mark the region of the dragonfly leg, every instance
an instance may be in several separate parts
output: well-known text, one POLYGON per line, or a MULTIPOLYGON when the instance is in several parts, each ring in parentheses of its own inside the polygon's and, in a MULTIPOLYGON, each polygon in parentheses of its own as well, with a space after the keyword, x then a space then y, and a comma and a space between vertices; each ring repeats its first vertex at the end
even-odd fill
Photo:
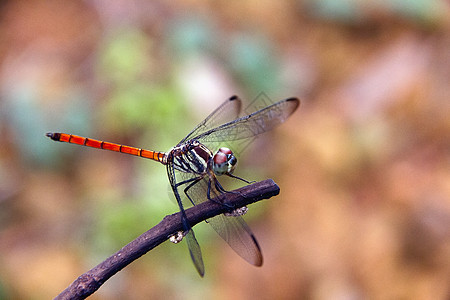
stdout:
MULTIPOLYGON (((233 210, 229 213, 225 213, 225 216, 239 216, 243 215, 247 213, 248 209, 246 206, 239 208, 235 208, 234 206, 223 204, 224 205, 229 208, 233 210)), ((216 189, 220 191, 222 193, 229 193, 238 194, 242 196, 243 196, 240 192, 236 191, 226 191, 222 186, 216 178, 215 183, 216 189)), ((233 178, 239 179, 249 184, 250 184, 253 183, 241 178, 230 174, 226 174, 233 178)))
MULTIPOLYGON (((222 192, 223 193, 231 193, 238 194, 242 196, 243 195, 239 192, 233 191, 228 191, 223 188, 217 180, 216 181, 216 188, 222 192)), ((232 174, 227 173, 226 175, 232 178, 240 180, 248 184, 251 184, 257 182, 255 181, 249 181, 243 178, 236 176, 232 174)))
POLYGON ((223 188, 223 187, 217 179, 215 179, 214 182, 215 188, 221 193, 229 193, 233 191, 228 191, 223 188))
POLYGON ((249 181, 243 178, 236 176, 232 174, 227 173, 224 175, 226 175, 232 178, 240 180, 248 184, 251 184, 257 182, 255 181, 249 181))
POLYGON ((190 181, 190 183, 184 190, 184 192, 187 197, 192 204, 192 205, 196 205, 190 196, 189 197, 188 190, 196 184, 201 180, 203 179, 203 176, 199 176, 201 177, 192 178, 188 180, 184 181, 184 184, 189 183, 190 181))
POLYGON ((225 190, 216 178, 214 178, 209 180, 208 179, 208 183, 207 196, 208 200, 215 202, 224 206, 230 209, 234 209, 234 206, 214 200, 211 197, 211 181, 214 181, 214 185, 216 190, 222 194, 227 193, 229 192, 225 190))
POLYGON ((204 176, 198 176, 200 177, 196 177, 188 179, 178 183, 175 185, 178 189, 179 186, 189 183, 190 183, 184 190, 184 192, 187 197, 192 204, 192 205, 196 205, 195 204, 192 199, 188 194, 187 191, 193 186, 200 181, 203 177, 204 176))
POLYGON ((221 193, 234 193, 241 194, 238 192, 225 190, 218 180, 216 178, 215 183, 215 188, 221 193))
POLYGON ((193 181, 197 181, 196 182, 200 179, 204 177, 202 176, 198 176, 200 177, 196 177, 185 180, 176 184, 175 187, 177 187, 177 188, 182 185, 189 183, 193 181))

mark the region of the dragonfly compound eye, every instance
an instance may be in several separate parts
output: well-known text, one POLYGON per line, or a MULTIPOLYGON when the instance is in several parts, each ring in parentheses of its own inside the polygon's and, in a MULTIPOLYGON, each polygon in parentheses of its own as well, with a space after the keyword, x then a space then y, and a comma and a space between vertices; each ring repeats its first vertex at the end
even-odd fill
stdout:
POLYGON ((229 148, 225 147, 221 147, 218 151, 218 152, 223 153, 227 155, 232 155, 232 152, 229 148))
POLYGON ((228 155, 228 162, 231 166, 235 166, 237 163, 237 158, 233 155, 228 155))
POLYGON ((233 154, 233 153, 230 149, 225 147, 221 147, 216 153, 213 157, 213 170, 216 175, 231 174, 234 170, 237 163, 237 159, 233 154))
POLYGON ((228 168, 227 173, 231 174, 234 170, 236 166, 237 162, 237 158, 232 154, 230 154, 227 156, 228 160, 228 168))
POLYGON ((213 156, 213 170, 216 175, 221 175, 225 174, 228 170, 228 159, 227 155, 219 151, 213 156))

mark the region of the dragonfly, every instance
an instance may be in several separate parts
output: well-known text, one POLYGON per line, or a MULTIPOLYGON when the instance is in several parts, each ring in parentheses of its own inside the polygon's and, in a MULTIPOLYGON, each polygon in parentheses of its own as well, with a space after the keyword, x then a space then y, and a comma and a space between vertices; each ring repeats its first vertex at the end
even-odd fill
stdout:
MULTIPOLYGON (((205 201, 217 201, 217 197, 228 192, 219 182, 218 177, 225 176, 250 184, 250 182, 233 174, 237 164, 236 154, 227 146, 237 141, 248 140, 272 129, 284 122, 293 114, 300 105, 300 101, 296 98, 289 98, 270 105, 250 114, 240 117, 242 102, 238 96, 232 96, 225 101, 200 123, 184 138, 167 152, 155 151, 98 140, 60 132, 50 132, 45 135, 55 141, 64 142, 123 153, 156 161, 165 165, 171 188, 181 212, 183 231, 171 236, 170 240, 176 244, 185 238, 189 250, 190 256, 199 275, 203 278, 205 271, 201 249, 185 213, 185 205, 196 205, 205 201)), ((231 248, 240 256, 252 265, 261 266, 263 259, 260 247, 254 235, 242 216, 248 211, 246 207, 239 208, 227 207, 228 212, 211 218, 206 221, 231 248)))

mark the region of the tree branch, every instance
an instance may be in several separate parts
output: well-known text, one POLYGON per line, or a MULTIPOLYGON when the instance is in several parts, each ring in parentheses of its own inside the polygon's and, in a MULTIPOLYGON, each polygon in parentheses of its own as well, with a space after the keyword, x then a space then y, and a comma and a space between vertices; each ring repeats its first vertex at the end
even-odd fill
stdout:
MULTIPOLYGON (((84 299, 95 292, 105 282, 116 273, 141 256, 160 244, 179 231, 183 230, 181 219, 181 212, 164 217, 161 222, 125 246, 120 250, 92 269, 78 277, 73 283, 58 295, 55 299, 84 299)), ((279 194, 279 188, 272 179, 268 179, 238 189, 230 193, 223 194, 217 198, 217 201, 238 208, 279 194)), ((185 211, 190 224, 191 228, 200 222, 225 212, 229 212, 229 208, 213 201, 207 201, 190 208, 185 211)))

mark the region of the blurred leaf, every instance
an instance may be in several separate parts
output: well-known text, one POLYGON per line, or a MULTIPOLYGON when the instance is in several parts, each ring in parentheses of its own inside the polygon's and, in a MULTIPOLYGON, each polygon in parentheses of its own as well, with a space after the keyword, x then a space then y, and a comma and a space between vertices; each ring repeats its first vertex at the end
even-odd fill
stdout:
POLYGON ((230 64, 233 70, 242 81, 242 85, 249 89, 249 95, 255 95, 264 92, 269 94, 278 89, 280 85, 280 71, 278 67, 278 62, 277 57, 273 50, 270 42, 266 39, 260 36, 247 34, 241 34, 235 36, 231 41, 231 48, 229 55, 230 64))
POLYGON ((4 114, 14 131, 15 141, 22 157, 31 165, 50 165, 58 161, 55 157, 60 153, 67 150, 62 147, 57 147, 45 137, 45 133, 49 131, 60 131, 75 132, 82 134, 89 132, 90 127, 91 111, 89 102, 83 93, 79 90, 75 88, 67 88, 65 99, 47 99, 45 100, 56 104, 52 106, 44 106, 40 105, 44 100, 39 99, 40 95, 34 82, 27 82, 25 81, 20 83, 21 89, 9 86, 5 88, 4 103, 4 114))
POLYGON ((7 299, 11 298, 7 295, 9 295, 9 290, 8 292, 7 286, 4 285, 2 280, 0 280, 0 299, 7 299))
POLYGON ((135 238, 146 230, 146 226, 141 221, 150 217, 151 211, 141 203, 133 200, 129 200, 118 203, 118 202, 105 201, 103 205, 96 210, 97 215, 92 238, 93 242, 92 244, 95 249, 99 249, 103 253, 110 253, 116 249, 121 247, 135 238))
POLYGON ((115 32, 105 39, 99 53, 99 67, 100 77, 112 82, 115 84, 123 84, 135 79, 141 74, 148 70, 150 62, 148 55, 150 50, 151 40, 142 32, 135 28, 128 28, 130 29, 125 29, 121 32, 115 32))
POLYGON ((169 45, 176 55, 178 57, 184 59, 190 56, 209 52, 213 50, 212 48, 216 43, 217 38, 220 36, 216 31, 211 21, 203 16, 200 17, 196 16, 187 17, 178 19, 169 27, 168 41, 169 45))
POLYGON ((396 15, 417 22, 435 23, 446 18, 445 10, 449 10, 445 1, 439 0, 392 0, 388 1, 384 0, 374 0, 370 1, 360 0, 308 0, 306 5, 310 13, 319 18, 327 20, 333 20, 345 23, 355 24, 361 21, 366 21, 370 19, 370 16, 379 16, 387 14, 396 15))
POLYGON ((359 20, 363 17, 362 5, 360 0, 316 0, 312 1, 307 1, 307 5, 310 13, 320 18, 339 21, 346 23, 352 23, 359 20))
MULTIPOLYGON (((127 132, 139 129, 146 129, 143 131, 151 131, 153 135, 164 132, 165 135, 170 134, 173 128, 178 127, 183 128, 181 115, 182 117, 184 110, 182 104, 181 97, 173 87, 154 86, 144 83, 137 82, 124 89, 116 90, 111 96, 110 100, 103 108, 103 119, 111 130, 115 132, 127 132)), ((173 143, 177 142, 175 137, 173 143)))
POLYGON ((388 1, 376 0, 375 3, 394 13, 407 18, 411 19, 415 21, 424 22, 429 22, 433 23, 445 16, 444 12, 448 9, 448 4, 441 0, 416 0, 412 1, 408 0, 392 0, 388 1))

